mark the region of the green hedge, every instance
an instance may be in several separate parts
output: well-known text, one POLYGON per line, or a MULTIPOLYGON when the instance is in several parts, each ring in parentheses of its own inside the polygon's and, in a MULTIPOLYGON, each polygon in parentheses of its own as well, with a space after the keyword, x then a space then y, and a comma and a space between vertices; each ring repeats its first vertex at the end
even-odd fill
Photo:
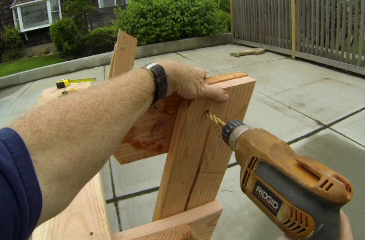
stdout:
POLYGON ((111 26, 112 27, 106 27, 98 28, 85 35, 83 40, 85 44, 84 55, 92 55, 106 52, 113 51, 115 43, 116 43, 117 39, 117 30, 115 27, 111 26))
POLYGON ((1 60, 2 62, 6 62, 14 60, 18 58, 23 48, 24 48, 23 41, 19 32, 18 29, 14 28, 9 28, 5 27, 3 32, 1 33, 0 44, 0 52, 1 60))
POLYGON ((82 42, 82 35, 80 31, 73 20, 69 18, 65 18, 52 24, 50 28, 50 34, 53 42, 55 46, 59 52, 62 58, 75 58, 81 55, 82 49, 81 50, 82 42))
POLYGON ((220 21, 219 14, 219 9, 216 0, 139 0, 131 0, 126 9, 118 12, 115 26, 119 28, 138 39, 138 45, 144 45, 154 43, 169 41, 193 37, 219 35, 228 31, 227 26, 225 22, 220 21))
POLYGON ((219 11, 218 14, 219 21, 224 22, 229 32, 231 29, 231 15, 228 13, 223 11, 219 11))
POLYGON ((115 43, 117 39, 117 30, 114 26, 109 27, 105 27, 96 29, 88 33, 84 34, 82 30, 79 29, 73 20, 69 18, 65 18, 56 22, 52 24, 50 29, 52 41, 59 52, 62 58, 75 58, 97 54, 112 51, 115 43))

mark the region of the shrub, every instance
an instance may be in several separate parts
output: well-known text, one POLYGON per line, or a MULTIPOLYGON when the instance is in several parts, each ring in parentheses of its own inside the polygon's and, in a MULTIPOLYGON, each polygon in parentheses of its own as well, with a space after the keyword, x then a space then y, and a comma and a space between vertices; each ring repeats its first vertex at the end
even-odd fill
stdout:
POLYGON ((89 11, 93 11, 97 8, 91 4, 93 4, 91 0, 66 0, 64 4, 64 8, 63 12, 65 16, 73 19, 78 28, 84 30, 86 33, 86 25, 85 27, 84 22, 83 18, 85 13, 89 11))
POLYGON ((217 0, 217 2, 220 10, 221 8, 221 10, 226 12, 229 13, 230 11, 230 0, 217 0))
POLYGON ((231 29, 231 15, 228 13, 223 11, 219 11, 218 13, 218 17, 220 22, 224 22, 229 32, 231 29))
POLYGON ((226 23, 219 21, 218 15, 218 6, 216 0, 140 0, 133 0, 129 2, 127 9, 117 12, 117 19, 114 24, 119 28, 138 39, 138 44, 142 45, 160 42, 169 41, 192 37, 218 35, 227 31, 226 23))
POLYGON ((50 34, 53 42, 58 51, 59 51, 62 58, 73 58, 78 57, 81 53, 81 43, 82 35, 80 31, 73 20, 69 18, 65 18, 60 20, 59 20, 51 25, 50 30, 50 34))
POLYGON ((84 55, 90 55, 102 53, 110 51, 113 51, 114 46, 116 41, 117 41, 117 29, 112 26, 108 26, 110 27, 106 27, 98 28, 85 35, 83 43, 84 42, 85 44, 84 55))
MULTIPOLYGON (((3 32, 1 33, 1 37, 0 41, 2 46, 0 46, 0 48, 2 48, 3 54, 1 55, 1 61, 4 62, 10 61, 15 59, 19 57, 21 51, 24 47, 22 39, 18 29, 14 28, 9 28, 5 27, 3 32)), ((1 54, 1 49, 0 51, 1 54)))

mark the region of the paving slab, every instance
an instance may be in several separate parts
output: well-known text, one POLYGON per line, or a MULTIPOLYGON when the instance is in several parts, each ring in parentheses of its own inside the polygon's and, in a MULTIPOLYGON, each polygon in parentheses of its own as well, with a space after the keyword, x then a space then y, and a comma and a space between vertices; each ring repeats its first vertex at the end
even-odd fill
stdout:
POLYGON ((321 122, 326 124, 345 116, 358 110, 365 106, 365 89, 331 78, 325 78, 306 84, 270 96, 274 99, 284 104, 321 122))
POLYGON ((212 67, 208 65, 204 65, 200 63, 190 59, 189 57, 182 56, 176 53, 168 53, 170 54, 166 54, 155 56, 149 57, 135 60, 134 69, 137 69, 142 67, 150 63, 156 62, 157 61, 166 60, 178 62, 186 64, 190 66, 202 68, 206 70, 208 72, 212 71, 212 67))
POLYGON ((166 159, 166 153, 161 155, 137 161, 132 163, 121 165, 116 161, 114 157, 111 157, 111 162, 115 191, 116 196, 120 196, 140 191, 151 188, 158 187, 160 184, 164 166, 166 159))
POLYGON ((32 84, 33 83, 28 83, 26 84, 20 85, 0 90, 0 116, 4 116, 4 111, 6 111, 20 95, 22 95, 24 91, 26 91, 32 84))
POLYGON ((280 103, 256 91, 254 91, 253 95, 250 102, 244 121, 247 124, 253 127, 262 128, 266 130, 280 138, 285 141, 289 141, 301 136, 320 127, 317 122, 280 103))
POLYGON ((0 128, 7 127, 9 127, 11 123, 21 116, 24 113, 20 113, 16 114, 10 115, 4 117, 0 117, 0 128))
POLYGON ((365 234, 365 230, 363 226, 363 217, 365 214, 364 200, 365 196, 364 186, 365 178, 365 148, 329 129, 327 129, 292 145, 293 148, 298 154, 307 156, 313 158, 331 168, 349 180, 353 186, 354 192, 353 198, 349 204, 345 205, 343 209, 350 219, 351 224, 354 236, 354 239, 362 239, 365 234))
POLYGON ((239 181, 240 175, 240 167, 238 166, 227 169, 227 170, 218 193, 217 200, 223 205, 223 211, 213 235, 212 240, 224 239, 237 240, 241 239, 254 240, 273 240, 282 235, 282 233, 266 216, 256 205, 251 202, 241 190, 239 181))
POLYGON ((85 70, 72 73, 44 79, 40 80, 30 83, 24 85, 31 84, 31 86, 25 91, 19 97, 2 115, 3 116, 11 115, 12 114, 21 113, 30 109, 37 101, 43 91, 48 88, 55 86, 57 80, 66 79, 73 79, 93 77, 99 81, 104 79, 104 69, 105 68, 101 67, 85 70))
MULTIPOLYGON (((256 79, 255 89, 264 94, 269 96, 304 85, 329 76, 334 71, 329 69, 305 62, 284 58, 286 59, 280 59, 273 61, 261 62, 229 69, 219 70, 220 73, 226 73, 240 71, 247 73, 252 78, 256 79)), ((256 56, 261 58, 261 55, 256 56)))
POLYGON ((154 209, 156 203, 158 192, 153 192, 151 193, 132 198, 121 201, 118 202, 119 214, 121 222, 122 230, 125 230, 133 228, 137 226, 143 225, 151 222, 152 220, 154 209))
POLYGON ((119 227, 117 212, 116 208, 114 204, 115 203, 111 203, 107 204, 107 210, 110 224, 113 232, 115 233, 120 232, 119 227))
POLYGON ((201 64, 210 68, 214 70, 221 70, 233 68, 241 66, 255 64, 255 63, 264 62, 287 58, 287 57, 277 54, 269 52, 259 55, 249 55, 242 57, 237 58, 237 57, 230 56, 230 52, 238 52, 250 48, 238 45, 224 45, 222 46, 210 47, 187 51, 179 52, 179 54, 185 57, 201 64))
POLYGON ((357 142, 362 145, 365 146, 365 110, 361 112, 356 114, 341 122, 332 126, 332 128, 357 142))

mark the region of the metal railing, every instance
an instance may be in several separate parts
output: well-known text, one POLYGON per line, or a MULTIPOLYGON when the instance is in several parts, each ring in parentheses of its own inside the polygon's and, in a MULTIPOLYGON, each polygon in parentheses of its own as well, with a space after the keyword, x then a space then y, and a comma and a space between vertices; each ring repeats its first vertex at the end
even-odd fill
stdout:
POLYGON ((317 62, 364 75, 365 75, 365 40, 364 36, 365 32, 365 0, 231 0, 233 42, 258 47, 263 47, 269 50, 317 62))

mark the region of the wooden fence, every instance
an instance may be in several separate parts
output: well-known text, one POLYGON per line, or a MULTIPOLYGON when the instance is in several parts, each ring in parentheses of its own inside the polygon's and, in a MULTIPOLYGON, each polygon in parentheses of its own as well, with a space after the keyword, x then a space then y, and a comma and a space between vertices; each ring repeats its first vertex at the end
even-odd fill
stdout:
POLYGON ((232 34, 234 42, 257 47, 263 47, 269 50, 274 51, 317 62, 361 74, 365 76, 365 40, 364 36, 365 32, 365 0, 231 0, 232 24, 232 34))

